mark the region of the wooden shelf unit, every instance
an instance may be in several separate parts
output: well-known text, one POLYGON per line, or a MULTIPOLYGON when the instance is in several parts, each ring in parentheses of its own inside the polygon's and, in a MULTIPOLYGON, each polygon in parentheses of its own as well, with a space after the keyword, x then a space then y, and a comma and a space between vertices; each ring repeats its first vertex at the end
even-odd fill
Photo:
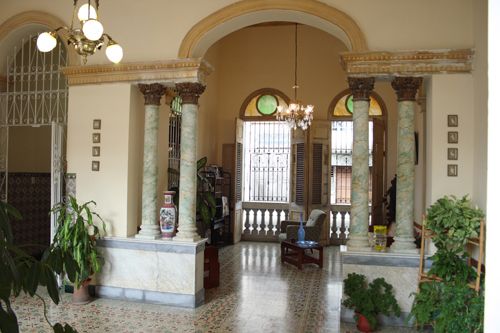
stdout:
MULTIPOLYGON (((479 291, 480 287, 481 275, 483 270, 484 250, 484 220, 481 220, 480 225, 480 229, 479 238, 470 238, 467 242, 467 246, 474 246, 479 247, 479 255, 477 260, 474 265, 471 253, 468 260, 468 265, 471 266, 475 266, 477 274, 475 281, 468 283, 469 287, 479 291)), ((425 250, 426 241, 433 238, 434 233, 426 228, 426 216, 424 216, 422 225, 421 230, 421 247, 420 252, 419 275, 419 285, 423 282, 438 281, 442 281, 442 279, 436 276, 428 274, 424 272, 425 250)), ((465 249, 469 252, 473 252, 469 249, 465 249)))

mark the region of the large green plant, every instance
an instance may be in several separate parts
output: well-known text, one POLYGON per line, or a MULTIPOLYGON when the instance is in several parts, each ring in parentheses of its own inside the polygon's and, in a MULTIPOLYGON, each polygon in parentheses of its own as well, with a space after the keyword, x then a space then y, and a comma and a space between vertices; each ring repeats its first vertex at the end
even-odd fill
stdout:
POLYGON ((358 319, 358 314, 365 316, 373 329, 377 327, 377 314, 393 315, 400 316, 401 310, 395 298, 392 285, 386 282, 384 278, 377 278, 368 284, 365 275, 354 273, 350 273, 344 281, 344 292, 347 297, 343 302, 343 305, 355 311, 355 318, 358 319))
POLYGON ((23 291, 33 297, 35 296, 42 300, 45 318, 48 323, 56 333, 66 333, 77 332, 66 323, 64 327, 59 323, 52 325, 49 321, 46 315, 46 305, 44 299, 36 293, 39 285, 45 286, 50 297, 55 304, 59 303, 59 295, 57 282, 55 272, 46 251, 41 261, 38 261, 20 248, 13 244, 13 237, 10 222, 13 219, 21 219, 20 213, 13 207, 4 202, 0 201, 0 308, 0 332, 4 332, 15 333, 19 332, 19 324, 15 313, 11 305, 11 296, 16 297, 23 291))
POLYGON ((465 196, 459 200, 454 196, 446 196, 437 200, 433 205, 428 208, 427 213, 426 228, 432 231, 436 235, 431 238, 438 249, 444 249, 454 252, 461 252, 465 245, 468 238, 477 237, 479 233, 480 222, 484 217, 484 213, 479 209, 472 207, 472 202, 465 196))
POLYGON ((50 252, 49 259, 53 262, 56 273, 66 273, 69 280, 74 283, 77 288, 92 275, 99 272, 104 264, 104 260, 97 248, 97 240, 102 236, 99 228, 95 223, 95 218, 99 221, 104 231, 105 225, 100 216, 92 210, 91 205, 95 206, 95 202, 91 201, 79 204, 75 198, 70 196, 68 201, 57 204, 52 208, 52 213, 57 215, 57 223, 54 237, 50 252))

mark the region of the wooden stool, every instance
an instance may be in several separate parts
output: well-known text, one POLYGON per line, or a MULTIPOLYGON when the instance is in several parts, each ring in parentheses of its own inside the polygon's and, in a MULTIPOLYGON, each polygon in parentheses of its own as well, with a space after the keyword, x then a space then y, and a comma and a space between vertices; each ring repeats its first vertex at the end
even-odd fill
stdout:
POLYGON ((208 289, 220 286, 219 285, 219 280, 220 266, 218 260, 218 248, 214 246, 206 246, 204 253, 204 288, 208 289))

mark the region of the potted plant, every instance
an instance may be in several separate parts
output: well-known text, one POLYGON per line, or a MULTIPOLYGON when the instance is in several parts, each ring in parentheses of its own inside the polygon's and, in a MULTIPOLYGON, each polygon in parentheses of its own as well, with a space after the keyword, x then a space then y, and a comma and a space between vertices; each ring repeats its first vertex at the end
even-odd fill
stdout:
POLYGON ((355 318, 357 322, 357 329, 363 332, 370 332, 376 329, 377 325, 377 316, 380 314, 400 316, 401 310, 395 298, 392 285, 386 282, 384 278, 378 278, 369 283, 364 275, 355 273, 350 273, 344 281, 344 292, 347 297, 343 302, 343 305, 355 311, 355 318))
POLYGON ((75 198, 70 196, 68 201, 59 203, 52 208, 51 212, 57 216, 57 223, 53 242, 50 249, 49 258, 55 264, 56 272, 60 274, 66 274, 68 279, 74 284, 73 303, 83 304, 90 300, 87 287, 92 275, 101 271, 104 260, 97 248, 96 242, 102 235, 100 229, 95 223, 95 219, 97 219, 105 232, 105 225, 100 216, 91 209, 91 205, 95 205, 95 201, 91 201, 79 204, 75 198))

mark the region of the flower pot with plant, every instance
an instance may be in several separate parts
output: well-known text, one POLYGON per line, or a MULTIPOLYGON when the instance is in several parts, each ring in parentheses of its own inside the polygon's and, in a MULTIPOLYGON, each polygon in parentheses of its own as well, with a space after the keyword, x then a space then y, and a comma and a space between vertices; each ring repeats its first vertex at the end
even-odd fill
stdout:
POLYGON ((51 212, 57 216, 57 221, 54 238, 50 250, 49 258, 55 264, 56 272, 60 274, 66 274, 68 279, 74 284, 73 302, 80 304, 86 303, 91 300, 88 295, 87 288, 90 279, 93 274, 100 272, 105 260, 97 248, 97 240, 103 235, 95 222, 99 222, 104 231, 105 225, 100 216, 91 209, 95 202, 91 201, 79 204, 75 198, 70 196, 68 201, 59 203, 52 208, 51 212))
POLYGON ((393 315, 400 316, 401 310, 394 295, 393 287, 382 278, 378 278, 369 283, 364 275, 355 273, 350 273, 344 281, 344 292, 347 297, 343 302, 343 305, 354 310, 356 320, 358 325, 358 329, 363 332, 370 332, 376 329, 378 322, 376 317, 380 314, 384 314, 388 316, 393 315), (369 325, 365 325, 366 321, 369 325))

